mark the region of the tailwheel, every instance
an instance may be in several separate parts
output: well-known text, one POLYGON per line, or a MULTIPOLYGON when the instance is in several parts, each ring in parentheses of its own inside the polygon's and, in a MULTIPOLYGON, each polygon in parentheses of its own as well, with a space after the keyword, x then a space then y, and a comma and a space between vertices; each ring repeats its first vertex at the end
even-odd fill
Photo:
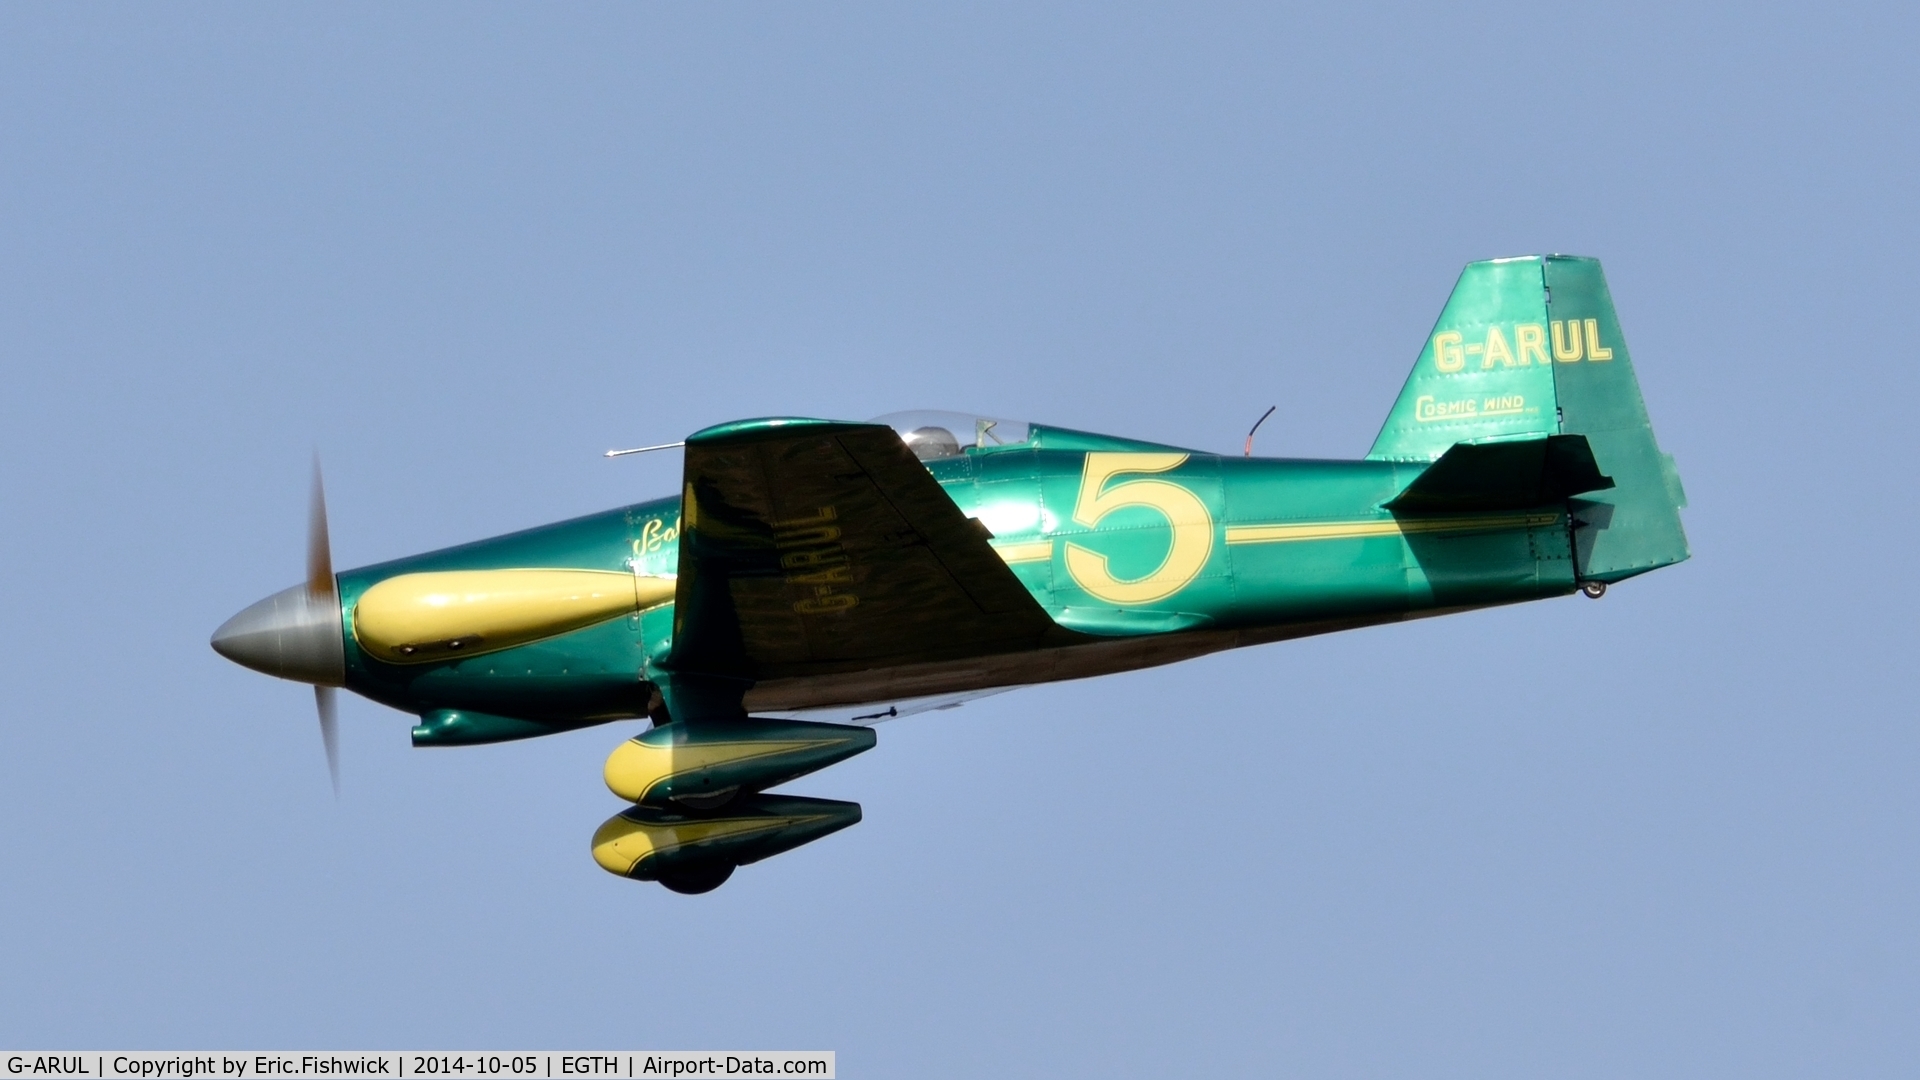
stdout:
POLYGON ((661 874, 657 880, 666 888, 679 894, 696 895, 712 891, 728 880, 736 868, 732 863, 717 863, 680 868, 661 874))
POLYGON ((1607 592, 1607 586, 1605 582, 1594 580, 1590 580, 1581 584, 1580 591, 1587 597, 1591 599, 1599 599, 1607 592))

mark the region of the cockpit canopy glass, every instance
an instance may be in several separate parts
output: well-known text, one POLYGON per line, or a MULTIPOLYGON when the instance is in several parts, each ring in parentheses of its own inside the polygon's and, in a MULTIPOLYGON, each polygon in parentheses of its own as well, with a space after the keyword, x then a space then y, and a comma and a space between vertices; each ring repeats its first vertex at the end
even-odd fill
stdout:
POLYGON ((872 422, 887 424, 895 429, 912 452, 923 462, 962 456, 969 450, 986 450, 1027 444, 1030 437, 1030 425, 1025 422, 958 412, 931 410, 909 410, 876 417, 872 422))

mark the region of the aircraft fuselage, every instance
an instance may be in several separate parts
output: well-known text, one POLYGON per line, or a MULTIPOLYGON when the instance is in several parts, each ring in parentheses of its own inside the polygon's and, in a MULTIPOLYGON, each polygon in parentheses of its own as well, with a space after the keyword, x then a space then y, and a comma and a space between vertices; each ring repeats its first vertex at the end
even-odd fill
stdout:
MULTIPOLYGON (((785 711, 872 703, 1103 674, 1235 647, 1432 613, 1563 595, 1576 589, 1572 520, 1564 502, 1532 508, 1410 516, 1383 509, 1427 464, 1223 457, 1037 427, 1033 445, 929 462, 930 470, 957 507, 992 533, 990 544, 1054 621, 1087 637, 1073 645, 763 682, 747 692, 749 711, 785 711)), ((668 498, 339 574, 350 689, 409 713, 468 708, 567 726, 644 715, 650 667, 664 662, 674 641, 672 600, 518 647, 417 665, 384 664, 359 646, 353 622, 357 601, 371 586, 399 575, 532 568, 591 569, 671 581, 678 566, 682 500, 668 498)), ((827 529, 792 529, 781 559, 790 579, 816 578, 813 618, 862 602, 858 587, 836 572, 847 561, 827 529)))

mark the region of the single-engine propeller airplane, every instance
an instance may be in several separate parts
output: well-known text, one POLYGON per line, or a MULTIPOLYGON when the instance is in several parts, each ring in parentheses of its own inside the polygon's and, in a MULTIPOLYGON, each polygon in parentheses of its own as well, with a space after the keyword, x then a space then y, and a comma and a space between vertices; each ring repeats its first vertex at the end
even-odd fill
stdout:
POLYGON ((1654 438, 1600 266, 1594 259, 1534 255, 1467 265, 1368 455, 1352 461, 1241 458, 1004 419, 914 412, 862 423, 779 417, 720 424, 685 438, 683 486, 675 496, 335 575, 316 469, 306 582, 245 608, 216 631, 211 646, 237 664, 315 686, 324 743, 338 785, 333 690, 339 686, 418 717, 411 739, 423 748, 491 743, 646 717, 652 725, 613 749, 604 781, 629 806, 597 829, 591 853, 605 870, 691 894, 716 888, 739 867, 812 841, 860 820, 857 803, 771 794, 768 790, 875 746, 874 723, 1006 688, 1124 671, 1257 644, 1578 592, 1597 599, 1612 583, 1687 559, 1679 475, 1654 438))

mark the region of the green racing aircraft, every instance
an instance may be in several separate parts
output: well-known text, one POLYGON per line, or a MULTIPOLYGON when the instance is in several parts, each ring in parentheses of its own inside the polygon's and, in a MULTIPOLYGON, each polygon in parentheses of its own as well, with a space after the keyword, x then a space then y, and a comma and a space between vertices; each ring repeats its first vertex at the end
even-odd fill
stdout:
POLYGON ((945 413, 906 413, 861 423, 783 417, 732 422, 687 436, 682 489, 674 496, 335 575, 316 470, 307 581, 244 609, 216 631, 211 646, 237 664, 315 686, 324 743, 338 786, 333 690, 339 686, 416 716, 414 746, 489 744, 644 717, 651 725, 612 751, 604 780, 629 806, 597 829, 591 853, 607 871, 694 894, 716 888, 736 869, 858 822, 857 803, 771 794, 768 790, 873 747, 875 723, 1012 687, 1130 670, 1250 645, 1579 592, 1597 599, 1611 584, 1688 558, 1679 474, 1657 445, 1598 261, 1558 255, 1474 262, 1466 268, 1372 448, 1362 460, 1268 459, 1235 457, 1036 424, 945 413))

